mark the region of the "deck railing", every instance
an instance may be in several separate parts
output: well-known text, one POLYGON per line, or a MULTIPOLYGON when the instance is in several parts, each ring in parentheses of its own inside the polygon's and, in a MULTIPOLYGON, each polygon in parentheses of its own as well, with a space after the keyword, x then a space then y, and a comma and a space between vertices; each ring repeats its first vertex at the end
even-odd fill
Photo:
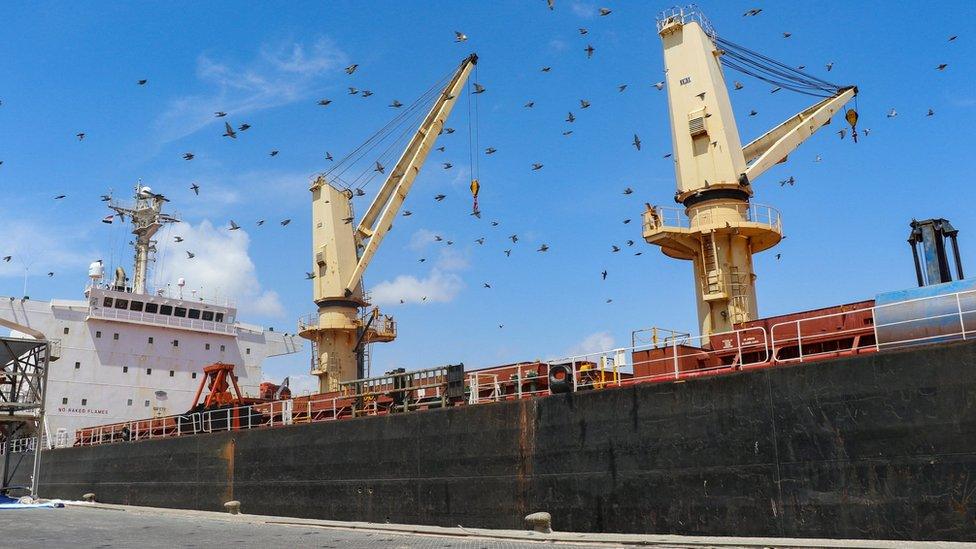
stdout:
MULTIPOLYGON (((701 337, 676 333, 658 342, 570 356, 546 361, 515 364, 467 372, 467 405, 474 405, 551 395, 560 392, 592 390, 643 383, 666 383, 748 369, 768 367, 853 354, 874 352, 927 343, 966 340, 976 337, 976 290, 972 290, 781 322, 770 327, 754 326, 701 337), (562 380, 552 377, 558 369, 568 374, 562 380)), ((354 396, 319 395, 114 424, 79 430, 76 444, 87 445, 185 435, 332 421, 391 412, 379 404, 385 384, 357 402, 354 396)), ((439 379, 410 388, 420 397, 440 397, 439 379)), ((27 449, 33 444, 20 439, 10 448, 27 449)))

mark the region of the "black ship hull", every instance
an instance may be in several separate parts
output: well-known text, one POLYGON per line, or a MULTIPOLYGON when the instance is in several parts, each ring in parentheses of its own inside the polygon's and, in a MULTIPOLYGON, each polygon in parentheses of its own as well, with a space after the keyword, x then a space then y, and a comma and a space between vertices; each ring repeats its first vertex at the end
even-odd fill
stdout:
POLYGON ((524 515, 538 510, 552 513, 554 529, 565 531, 976 541, 976 343, 965 342, 851 357, 664 384, 644 384, 533 399, 269 429, 51 450, 43 454, 40 492, 43 497, 74 499, 93 491, 100 502, 220 511, 225 501, 240 500, 246 513, 345 520, 522 529, 524 515))

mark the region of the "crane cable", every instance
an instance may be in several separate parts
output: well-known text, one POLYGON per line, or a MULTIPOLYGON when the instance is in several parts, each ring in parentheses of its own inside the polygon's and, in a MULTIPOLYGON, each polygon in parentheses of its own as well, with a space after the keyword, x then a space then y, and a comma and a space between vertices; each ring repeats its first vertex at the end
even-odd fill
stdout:
MULTIPOLYGON (((469 152, 469 171, 471 178, 470 188, 473 200, 473 208, 472 215, 479 216, 480 212, 478 202, 478 196, 480 188, 480 145, 478 109, 478 98, 473 96, 478 94, 471 91, 474 84, 467 86, 468 112, 468 130, 469 152), (472 115, 472 102, 474 114, 472 115)), ((476 64, 474 68, 475 76, 475 84, 478 80, 478 68, 476 64)))
POLYGON ((745 47, 715 35, 711 38, 720 46, 724 54, 721 59, 723 65, 776 86, 799 93, 819 97, 831 97, 837 94, 844 87, 814 76, 745 47))

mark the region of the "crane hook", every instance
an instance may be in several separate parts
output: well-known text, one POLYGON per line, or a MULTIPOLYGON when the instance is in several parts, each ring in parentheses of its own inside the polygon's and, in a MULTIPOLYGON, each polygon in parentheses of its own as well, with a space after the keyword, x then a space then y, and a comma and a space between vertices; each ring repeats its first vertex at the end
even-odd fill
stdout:
POLYGON ((855 109, 852 108, 847 110, 845 117, 848 123, 850 124, 853 141, 856 143, 857 141, 857 137, 856 124, 858 120, 858 115, 855 109))

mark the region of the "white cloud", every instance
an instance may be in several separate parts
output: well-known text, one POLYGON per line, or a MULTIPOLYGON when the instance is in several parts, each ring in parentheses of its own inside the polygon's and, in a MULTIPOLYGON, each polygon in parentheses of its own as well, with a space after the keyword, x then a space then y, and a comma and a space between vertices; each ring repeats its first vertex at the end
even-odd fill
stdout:
POLYGON ((322 76, 341 67, 347 60, 345 53, 331 40, 322 37, 311 48, 295 43, 272 48, 265 45, 257 59, 248 65, 236 66, 216 61, 205 55, 199 57, 197 63, 197 78, 212 91, 208 93, 181 97, 171 101, 165 111, 155 120, 156 132, 162 142, 169 142, 191 134, 211 124, 220 124, 223 119, 214 118, 214 111, 224 111, 235 117, 287 104, 310 96, 322 76))
POLYGON ((99 258, 94 250, 81 250, 81 240, 86 237, 87 230, 78 230, 51 223, 38 223, 28 220, 19 220, 7 218, 0 226, 0 256, 11 256, 11 262, 0 261, 0 277, 23 277, 26 267, 31 276, 43 276, 49 272, 54 272, 56 276, 62 274, 75 274, 86 267, 92 261, 99 258))
POLYGON ((411 236, 408 244, 408 248, 415 251, 421 251, 431 244, 435 242, 436 233, 431 230, 422 228, 415 231, 411 236))
POLYGON ((591 18, 595 16, 598 10, 593 4, 577 1, 573 1, 571 4, 571 9, 576 16, 584 18, 591 18))
POLYGON ((390 281, 384 281, 372 287, 370 291, 372 302, 381 305, 399 304, 401 300, 406 303, 451 302, 465 285, 457 274, 445 272, 434 268, 427 277, 419 278, 409 275, 401 275, 390 281))
POLYGON ((263 290, 257 278, 255 267, 248 254, 250 239, 245 230, 229 231, 224 228, 215 228, 209 221, 205 220, 196 225, 182 223, 173 227, 173 233, 182 237, 185 241, 179 244, 160 238, 160 250, 158 267, 152 278, 158 288, 166 288, 168 283, 175 292, 177 280, 182 277, 186 279, 186 286, 183 291, 185 297, 195 289, 199 297, 226 297, 237 301, 239 310, 244 314, 255 314, 272 317, 284 317, 284 309, 275 291, 263 290), (188 258, 186 251, 196 254, 194 258, 188 258))
POLYGON ((581 341, 566 352, 567 356, 576 356, 603 352, 614 348, 614 338, 606 331, 602 331, 593 333, 587 336, 581 341))
POLYGON ((439 256, 435 264, 436 268, 443 271, 460 271, 465 270, 471 265, 465 254, 452 248, 445 248, 440 251, 439 256))

